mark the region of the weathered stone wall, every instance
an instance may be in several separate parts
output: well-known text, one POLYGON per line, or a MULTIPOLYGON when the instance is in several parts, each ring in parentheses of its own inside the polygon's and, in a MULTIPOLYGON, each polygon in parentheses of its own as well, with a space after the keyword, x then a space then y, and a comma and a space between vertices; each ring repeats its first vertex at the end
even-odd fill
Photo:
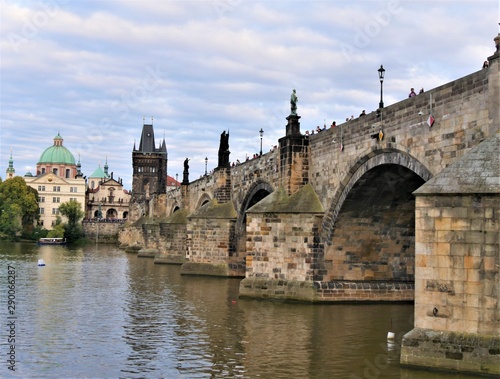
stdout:
POLYGON ((380 301, 397 302, 412 302, 414 299, 414 287, 413 283, 383 282, 357 281, 331 281, 329 282, 315 282, 315 300, 323 302, 376 302, 380 301))
POLYGON ((159 243, 160 237, 160 232, 159 234, 160 228, 159 223, 150 221, 150 222, 142 224, 142 227, 144 239, 144 248, 151 250, 158 250, 160 242, 159 243))
POLYGON ((414 192, 416 196, 416 259, 415 282, 415 328, 404 336, 401 353, 402 364, 500 375, 500 170, 500 132, 496 132, 494 136, 484 141, 460 159, 449 166, 414 192))
POLYGON ((144 235, 142 225, 126 224, 123 229, 119 231, 118 241, 120 245, 126 248, 134 249, 136 251, 145 246, 144 235))
POLYGON ((83 222, 82 224, 85 237, 90 238, 88 239, 96 240, 100 243, 118 243, 118 235, 124 224, 120 222, 83 222))
POLYGON ((285 280, 279 280, 255 277, 248 277, 240 282, 240 297, 245 298, 258 298, 308 302, 317 303, 329 303, 348 302, 352 303, 385 301, 392 302, 398 301, 403 302, 413 301, 414 295, 414 286, 410 283, 388 283, 354 282, 321 282, 285 280))
POLYGON ((235 220, 225 219, 191 218, 187 226, 187 257, 191 262, 206 263, 227 263, 228 258, 232 256, 235 250, 233 240, 235 220))
POLYGON ((415 285, 419 295, 415 303, 415 327, 451 331, 467 331, 471 333, 492 334, 500 334, 500 297, 499 276, 500 258, 499 254, 500 244, 499 226, 500 218, 500 194, 495 196, 418 196, 416 202, 416 242, 417 246, 416 263, 418 270, 415 285))
POLYGON ((417 294, 415 302, 415 329, 405 336, 401 354, 401 363, 406 364, 453 370, 500 374, 500 300, 499 271, 500 263, 499 248, 500 195, 492 196, 479 196, 417 197, 416 222, 417 253, 416 258, 417 271, 415 285, 417 294))
POLYGON ((186 256, 187 262, 182 266, 181 273, 186 274, 228 276, 243 276, 245 272, 234 273, 234 265, 230 267, 230 262, 237 261, 234 236, 236 220, 236 214, 232 202, 220 204, 214 199, 188 217, 186 232, 186 240, 187 252, 186 256))
POLYGON ((285 189, 289 196, 294 193, 309 182, 309 139, 305 136, 301 134, 300 129, 299 116, 290 115, 287 118, 288 123, 286 127, 286 133, 285 137, 279 139, 279 146, 280 152, 279 161, 280 179, 279 186, 285 189))
POLYGON ((319 244, 319 232, 322 218, 314 214, 297 214, 247 213, 247 255, 246 262, 248 279, 253 277, 297 281, 312 281, 317 273, 318 260, 322 259, 319 244))
POLYGON ((186 233, 187 231, 186 224, 160 223, 160 244, 159 249, 163 252, 171 252, 177 254, 186 254, 186 233))

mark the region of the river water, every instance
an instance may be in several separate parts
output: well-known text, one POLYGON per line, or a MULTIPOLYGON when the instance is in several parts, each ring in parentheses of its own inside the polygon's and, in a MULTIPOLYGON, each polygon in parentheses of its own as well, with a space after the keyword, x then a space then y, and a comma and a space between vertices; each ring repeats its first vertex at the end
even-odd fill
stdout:
POLYGON ((413 328, 413 304, 343 305, 315 305, 238 299, 239 279, 218 278, 180 275, 180 266, 154 265, 153 260, 126 253, 114 246, 92 244, 77 248, 2 242, 0 246, 1 278, 0 313, 2 329, 0 333, 0 377, 28 378, 346 378, 465 379, 473 376, 440 373, 403 368, 399 364, 399 343, 402 335, 413 328), (386 339, 388 331, 396 332, 396 343, 389 344, 386 339), (9 271, 15 275, 15 289, 9 291, 9 271), (46 266, 38 268, 37 259, 44 259, 46 266), (7 303, 15 296, 15 310, 7 303), (11 349, 8 338, 15 338, 15 346, 11 349))

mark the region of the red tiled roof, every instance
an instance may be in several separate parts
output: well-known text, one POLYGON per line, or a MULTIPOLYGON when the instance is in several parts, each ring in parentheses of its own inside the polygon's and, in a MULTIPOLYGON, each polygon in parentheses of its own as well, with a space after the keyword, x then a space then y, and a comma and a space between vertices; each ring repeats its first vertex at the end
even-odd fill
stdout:
POLYGON ((182 184, 176 180, 172 177, 168 175, 167 174, 166 185, 170 187, 171 186, 179 186, 182 184))

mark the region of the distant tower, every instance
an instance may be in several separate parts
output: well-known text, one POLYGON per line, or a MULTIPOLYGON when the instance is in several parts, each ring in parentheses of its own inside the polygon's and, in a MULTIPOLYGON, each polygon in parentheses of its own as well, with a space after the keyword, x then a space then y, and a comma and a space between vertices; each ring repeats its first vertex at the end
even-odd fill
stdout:
POLYGON ((83 177, 83 173, 81 171, 80 154, 78 160, 78 161, 76 165, 77 170, 76 177, 78 178, 83 177))
POLYGON ((105 176, 109 176, 108 172, 109 168, 107 161, 107 157, 106 155, 106 159, 104 167, 104 173, 107 175, 105 176))
POLYGON ((131 201, 132 205, 136 209, 131 209, 131 219, 150 215, 149 208, 149 202, 159 195, 166 194, 167 160, 167 150, 164 137, 158 149, 155 146, 155 142, 153 124, 143 124, 141 139, 138 150, 134 144, 132 155, 133 174, 132 181, 132 197, 131 201))
POLYGON ((14 177, 15 175, 15 170, 13 166, 12 149, 11 152, 9 161, 9 165, 7 169, 6 170, 6 179, 9 179, 14 177))

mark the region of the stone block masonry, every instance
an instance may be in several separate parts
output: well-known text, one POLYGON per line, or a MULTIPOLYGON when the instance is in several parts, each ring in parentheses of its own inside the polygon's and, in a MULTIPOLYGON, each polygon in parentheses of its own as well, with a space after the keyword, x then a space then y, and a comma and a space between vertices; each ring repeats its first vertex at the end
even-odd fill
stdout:
POLYGON ((239 272, 234 269, 243 265, 237 265, 237 258, 235 255, 235 241, 234 237, 236 220, 236 213, 231 202, 220 204, 214 199, 189 216, 186 233, 187 235, 186 243, 187 247, 187 262, 182 265, 181 274, 224 276, 244 276, 244 271, 239 272))
POLYGON ((322 259, 318 233, 322 218, 309 215, 264 213, 247 215, 247 277, 255 277, 282 280, 300 281, 301 280, 310 281, 322 279, 322 271, 319 263, 322 259))
POLYGON ((500 219, 500 177, 499 166, 500 132, 473 149, 465 156, 451 165, 416 191, 416 206, 415 329, 404 336, 401 353, 401 364, 473 372, 487 374, 500 375, 500 219))
POLYGON ((123 230, 124 223, 118 222, 92 222, 84 221, 82 224, 85 237, 91 240, 96 240, 100 243, 117 243, 120 231, 123 230))

